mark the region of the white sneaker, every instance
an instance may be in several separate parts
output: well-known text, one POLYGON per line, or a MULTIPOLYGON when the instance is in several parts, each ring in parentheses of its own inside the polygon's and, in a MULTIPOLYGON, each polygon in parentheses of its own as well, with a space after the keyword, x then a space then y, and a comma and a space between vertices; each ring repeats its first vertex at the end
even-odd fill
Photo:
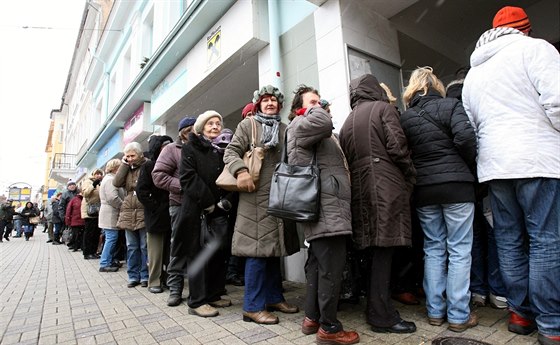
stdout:
POLYGON ((474 306, 480 307, 484 307, 486 304, 486 296, 475 293, 472 293, 471 296, 471 304, 474 306))
POLYGON ((494 294, 490 294, 489 297, 489 302, 491 306, 492 307, 498 309, 506 309, 507 307, 507 300, 505 297, 493 295, 494 294))

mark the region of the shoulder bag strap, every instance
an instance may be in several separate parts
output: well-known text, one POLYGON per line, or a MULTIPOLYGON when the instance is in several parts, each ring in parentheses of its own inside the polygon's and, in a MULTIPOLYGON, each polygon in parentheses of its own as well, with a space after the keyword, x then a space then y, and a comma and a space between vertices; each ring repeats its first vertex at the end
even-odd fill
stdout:
MULTIPOLYGON (((286 128, 285 133, 284 144, 282 148, 282 155, 281 162, 288 164, 287 146, 288 140, 288 128, 286 128)), ((314 146, 313 144, 313 156, 311 164, 317 166, 318 166, 316 157, 317 145, 316 143, 314 146)))
POLYGON ((252 127, 251 143, 250 146, 252 150, 256 145, 256 134, 257 130, 256 126, 256 122, 252 116, 249 117, 252 125, 252 127))
POLYGON ((435 126, 440 129, 443 133, 451 139, 452 139, 452 135, 448 132, 448 130, 444 128, 441 124, 434 120, 429 113, 419 106, 416 106, 412 108, 417 112, 418 116, 419 116, 425 119, 430 122, 435 126))

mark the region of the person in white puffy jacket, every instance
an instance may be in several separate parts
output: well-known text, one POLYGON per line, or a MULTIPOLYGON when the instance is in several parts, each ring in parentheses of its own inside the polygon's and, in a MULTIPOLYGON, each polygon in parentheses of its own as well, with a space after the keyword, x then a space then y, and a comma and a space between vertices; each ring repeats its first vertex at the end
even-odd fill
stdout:
POLYGON ((495 234, 501 269, 507 291, 507 299, 510 312, 508 331, 520 334, 528 334, 538 328, 540 344, 560 344, 560 230, 560 55, 552 45, 543 40, 530 37, 531 25, 525 11, 521 8, 507 6, 498 11, 493 21, 493 28, 482 34, 471 57, 471 68, 465 80, 462 97, 467 114, 477 133, 478 147, 477 170, 479 182, 489 183, 495 234))

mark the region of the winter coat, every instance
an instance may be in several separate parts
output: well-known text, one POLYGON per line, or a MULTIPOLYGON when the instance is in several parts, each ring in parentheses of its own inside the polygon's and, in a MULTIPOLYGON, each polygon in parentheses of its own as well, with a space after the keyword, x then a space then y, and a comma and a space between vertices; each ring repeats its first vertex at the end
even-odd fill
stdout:
POLYGON ((20 214, 22 218, 22 225, 33 225, 29 223, 29 218, 39 216, 40 212, 37 208, 33 206, 34 207, 30 208, 24 207, 20 213, 20 214))
POLYGON ((126 194, 120 210, 117 226, 119 229, 132 230, 132 231, 141 229, 145 227, 144 218, 144 208, 138 199, 135 190, 142 165, 148 160, 144 157, 140 157, 138 162, 128 163, 121 164, 113 180, 113 185, 116 187, 121 187, 125 189, 126 194))
POLYGON ((332 133, 333 124, 330 114, 320 107, 307 109, 304 115, 295 117, 287 128, 288 134, 287 150, 288 154, 288 163, 296 165, 308 165, 312 162, 314 152, 316 152, 316 160, 320 170, 320 210, 318 222, 309 223, 301 223, 300 227, 304 230, 305 240, 310 241, 319 238, 352 234, 352 221, 350 205, 351 199, 351 192, 349 172, 346 166, 345 158, 337 138, 332 133))
POLYGON ((99 187, 99 195, 101 203, 100 212, 99 210, 98 226, 103 229, 108 229, 117 230, 117 223, 120 211, 125 195, 124 189, 113 186, 114 174, 108 173, 103 179, 99 187))
POLYGON ((86 179, 82 182, 82 192, 84 197, 82 203, 81 210, 81 214, 82 218, 98 218, 98 216, 91 217, 87 213, 87 209, 89 204, 94 203, 100 203, 99 190, 99 184, 94 185, 95 180, 95 176, 93 176, 94 171, 90 177, 86 179))
POLYGON ((85 220, 81 216, 81 207, 83 196, 81 195, 76 195, 69 203, 66 210, 65 221, 66 225, 73 227, 81 227, 85 226, 85 220))
POLYGON ((53 208, 52 204, 54 199, 54 197, 51 197, 47 202, 44 211, 44 216, 47 221, 48 222, 52 222, 53 214, 53 208))
POLYGON ((471 56, 471 68, 465 80, 463 90, 463 99, 465 110, 477 133, 478 143, 477 171, 479 182, 501 179, 516 179, 541 177, 560 179, 560 56, 557 50, 546 41, 526 36, 517 31, 503 36, 496 36, 498 28, 484 32, 471 56))
POLYGON ((473 172, 476 168, 476 140, 474 131, 465 113, 460 101, 450 98, 444 98, 434 90, 430 89, 424 97, 417 93, 410 102, 409 109, 404 112, 401 117, 401 124, 412 152, 412 157, 417 173, 417 185, 421 186, 451 182, 474 182, 473 172), (442 126, 445 132, 424 118, 429 116, 442 126), (427 113, 420 116, 416 106, 427 113))
POLYGON ((224 166, 222 153, 217 152, 208 140, 192 132, 188 134, 189 141, 182 146, 182 151, 180 167, 180 181, 183 193, 181 212, 180 228, 184 230, 180 234, 180 238, 174 240, 180 244, 174 247, 178 254, 186 252, 193 253, 199 251, 200 245, 199 235, 201 230, 201 215, 205 208, 214 206, 214 211, 208 215, 209 218, 229 215, 215 205, 223 198, 231 199, 230 193, 217 187, 215 182, 224 166))
POLYGON ((161 150, 163 141, 167 140, 168 136, 158 136, 150 138, 149 151, 151 159, 141 166, 138 181, 136 187, 136 192, 138 199, 144 206, 144 219, 147 232, 154 233, 171 233, 171 220, 169 212, 169 191, 155 187, 152 177, 152 172, 161 150))
MULTIPOLYGON (((239 192, 239 202, 236 222, 232 242, 232 255, 248 257, 278 257, 292 254, 295 248, 287 248, 286 244, 290 241, 290 233, 282 220, 267 214, 268 203, 271 179, 276 165, 281 159, 281 149, 284 144, 284 134, 287 126, 281 122, 279 129, 278 138, 279 143, 273 148, 266 150, 262 164, 259 181, 255 191, 251 193, 239 192)), ((239 123, 231 142, 227 147, 224 154, 224 163, 229 165, 230 172, 235 176, 238 170, 246 167, 242 159, 245 152, 249 150, 251 141, 252 125, 250 119, 246 118, 239 123)), ((262 125, 257 121, 256 146, 261 146, 262 125)))
POLYGON ((63 219, 61 218, 60 217, 58 212, 59 204, 59 200, 57 199, 53 199, 51 200, 53 211, 51 223, 56 224, 63 223, 63 219))
POLYGON ((68 203, 77 195, 77 188, 73 191, 67 190, 62 193, 59 203, 58 213, 59 211, 59 217, 63 220, 65 219, 66 211, 68 203))
POLYGON ((155 186, 168 191, 169 193, 169 204, 172 206, 176 206, 181 205, 181 188, 179 178, 179 167, 181 160, 181 148, 183 144, 179 141, 164 147, 159 156, 155 164, 152 174, 153 181, 155 186))
POLYGON ((370 75, 366 75, 350 84, 352 111, 347 118, 340 131, 340 142, 350 167, 352 190, 352 213, 353 237, 355 248, 406 246, 411 245, 410 197, 415 177, 415 170, 411 160, 406 138, 400 125, 398 111, 394 106, 390 105, 376 78, 370 75))

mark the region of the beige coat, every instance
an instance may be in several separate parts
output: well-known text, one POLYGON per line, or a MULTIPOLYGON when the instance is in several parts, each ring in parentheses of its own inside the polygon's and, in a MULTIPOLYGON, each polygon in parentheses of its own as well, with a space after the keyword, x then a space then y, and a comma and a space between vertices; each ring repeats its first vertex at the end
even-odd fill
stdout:
POLYGON ((113 180, 113 185, 116 187, 121 187, 125 189, 126 195, 122 204, 117 224, 118 229, 131 230, 138 230, 144 228, 144 206, 137 198, 135 190, 140 172, 141 171, 140 167, 146 162, 146 158, 142 158, 138 165, 126 164, 122 164, 119 168, 113 180))
POLYGON ((114 174, 108 173, 104 178, 99 186, 99 194, 101 205, 99 215, 98 226, 103 229, 108 229, 117 230, 117 223, 120 210, 125 195, 124 190, 113 185, 114 174))
POLYGON ((81 206, 81 216, 83 219, 88 218, 93 218, 87 215, 87 208, 90 203, 99 203, 100 201, 99 191, 100 185, 94 188, 93 183, 95 180, 94 176, 90 176, 89 178, 85 179, 82 183, 82 192, 83 198, 81 206))
MULTIPOLYGON (((284 223, 281 219, 267 215, 268 202, 271 179, 276 165, 280 159, 281 148, 284 143, 284 134, 287 126, 282 123, 279 129, 279 143, 275 148, 266 150, 260 174, 260 179, 255 192, 249 193, 240 193, 239 203, 236 222, 232 242, 232 254, 236 256, 253 257, 277 257, 284 256, 294 253, 286 248, 286 235, 284 227, 284 223)), ((231 163, 230 170, 235 177, 236 172, 242 168, 246 168, 241 157, 249 148, 251 140, 251 121, 247 118, 239 124, 233 137, 224 154, 224 163, 231 163)), ((256 146, 261 146, 262 125, 257 122, 256 146)))

